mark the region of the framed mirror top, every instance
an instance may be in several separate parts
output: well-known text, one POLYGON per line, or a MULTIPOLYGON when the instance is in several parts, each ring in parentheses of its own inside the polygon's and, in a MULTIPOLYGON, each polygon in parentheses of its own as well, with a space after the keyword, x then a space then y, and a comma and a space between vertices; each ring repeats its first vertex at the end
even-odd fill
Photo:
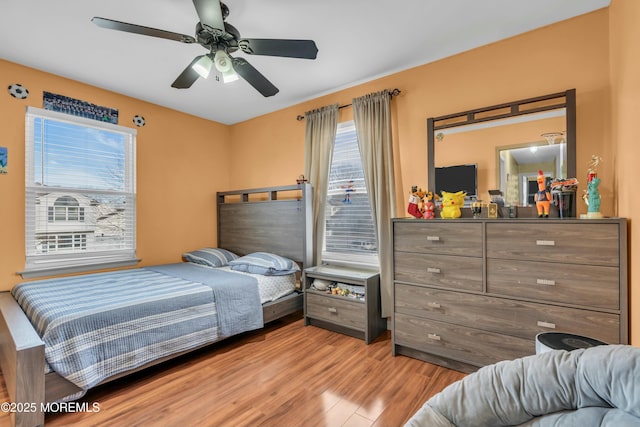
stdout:
MULTIPOLYGON (((437 182, 438 177, 449 176, 442 171, 454 170, 462 165, 474 165, 477 173, 476 181, 477 199, 489 201, 489 190, 501 190, 506 205, 517 206, 530 206, 533 202, 533 194, 537 189, 536 175, 541 169, 548 180, 559 178, 575 177, 576 171, 575 140, 575 89, 567 91, 428 119, 428 188, 433 191, 447 187, 446 183, 437 182)), ((472 183, 464 182, 466 186, 472 188, 472 183)))

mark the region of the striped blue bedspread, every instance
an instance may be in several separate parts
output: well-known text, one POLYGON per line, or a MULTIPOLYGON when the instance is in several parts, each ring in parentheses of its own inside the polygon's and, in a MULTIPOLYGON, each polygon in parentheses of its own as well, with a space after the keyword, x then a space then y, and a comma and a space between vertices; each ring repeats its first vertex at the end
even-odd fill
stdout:
POLYGON ((256 280, 247 276, 199 266, 189 263, 167 265, 21 283, 12 289, 12 293, 44 342, 46 361, 55 372, 85 390, 114 375, 136 368, 154 360, 222 339, 228 336, 263 327, 262 309, 256 280))

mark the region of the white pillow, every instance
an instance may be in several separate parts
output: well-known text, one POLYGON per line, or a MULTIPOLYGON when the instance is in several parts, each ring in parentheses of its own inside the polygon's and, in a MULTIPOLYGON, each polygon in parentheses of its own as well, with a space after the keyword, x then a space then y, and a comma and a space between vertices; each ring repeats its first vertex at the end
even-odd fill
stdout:
POLYGON ((293 273, 300 270, 299 266, 293 261, 287 258, 275 254, 264 252, 255 252, 233 260, 228 263, 232 270, 256 274, 269 275, 284 275, 293 273))

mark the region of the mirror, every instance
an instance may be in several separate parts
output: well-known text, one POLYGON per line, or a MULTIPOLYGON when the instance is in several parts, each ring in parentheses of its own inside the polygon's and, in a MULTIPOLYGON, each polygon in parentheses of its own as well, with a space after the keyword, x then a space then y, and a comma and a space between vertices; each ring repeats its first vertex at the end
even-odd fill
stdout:
POLYGON ((445 185, 436 181, 436 167, 440 176, 441 167, 475 164, 477 168, 477 200, 490 201, 489 190, 501 190, 506 206, 534 206, 533 196, 537 190, 537 170, 542 170, 548 181, 558 178, 576 177, 575 138, 575 89, 564 92, 428 119, 428 188, 432 191, 445 185))

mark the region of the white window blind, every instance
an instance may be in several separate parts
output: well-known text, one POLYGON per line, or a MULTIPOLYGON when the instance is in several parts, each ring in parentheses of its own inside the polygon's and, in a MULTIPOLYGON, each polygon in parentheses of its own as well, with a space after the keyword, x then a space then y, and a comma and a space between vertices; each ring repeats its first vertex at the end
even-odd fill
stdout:
POLYGON ((40 109, 28 107, 26 117, 25 145, 26 149, 26 267, 22 275, 26 277, 135 263, 136 188, 135 183, 135 154, 136 130, 112 124, 40 109))
POLYGON ((322 260, 334 263, 361 264, 378 267, 378 262, 376 233, 372 218, 367 190, 365 183, 361 159, 354 122, 350 121, 339 124, 337 131, 329 175, 329 180, 325 216, 325 235, 322 260))

